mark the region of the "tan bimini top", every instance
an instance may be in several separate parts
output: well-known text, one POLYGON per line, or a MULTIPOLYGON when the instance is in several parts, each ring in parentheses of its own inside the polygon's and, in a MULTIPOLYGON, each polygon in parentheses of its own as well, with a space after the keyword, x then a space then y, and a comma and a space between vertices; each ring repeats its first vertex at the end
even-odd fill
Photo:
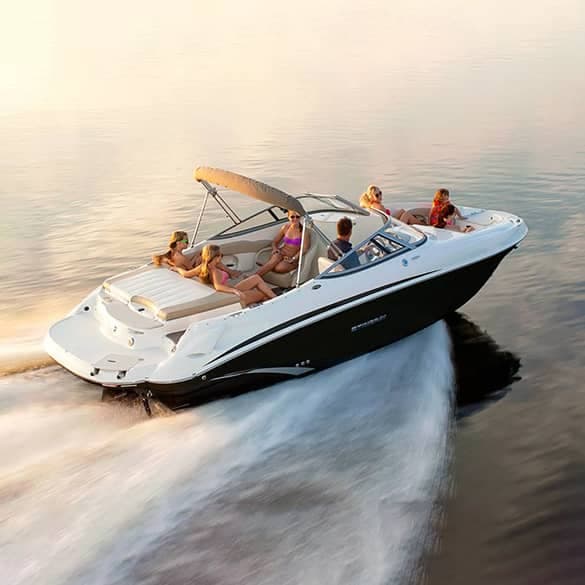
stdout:
POLYGON ((232 172, 209 167, 197 167, 194 172, 194 178, 198 181, 206 181, 213 184, 225 187, 232 190, 256 199, 281 208, 289 210, 293 210, 303 215, 306 213, 300 202, 294 197, 276 188, 270 186, 266 184, 232 172))

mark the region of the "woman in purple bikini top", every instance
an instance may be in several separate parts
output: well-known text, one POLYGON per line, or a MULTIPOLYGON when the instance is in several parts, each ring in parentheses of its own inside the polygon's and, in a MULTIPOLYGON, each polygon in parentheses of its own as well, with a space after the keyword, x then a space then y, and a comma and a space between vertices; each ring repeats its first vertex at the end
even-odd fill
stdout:
POLYGON ((294 238, 290 238, 286 236, 284 236, 282 240, 283 244, 286 244, 291 246, 300 247, 302 241, 302 237, 294 238))
POLYGON ((292 260, 297 259, 302 240, 302 226, 300 222, 301 215, 297 211, 290 210, 288 213, 289 223, 285 224, 279 233, 273 244, 273 251, 278 250, 282 257, 292 260))
POLYGON ((278 273, 287 273, 293 271, 298 265, 301 243, 303 243, 305 253, 310 245, 310 232, 306 230, 303 242, 303 228, 300 222, 301 216, 296 210, 288 210, 288 216, 289 222, 280 229, 272 244, 272 256, 264 265, 260 267, 256 274, 262 276, 271 270, 278 273))

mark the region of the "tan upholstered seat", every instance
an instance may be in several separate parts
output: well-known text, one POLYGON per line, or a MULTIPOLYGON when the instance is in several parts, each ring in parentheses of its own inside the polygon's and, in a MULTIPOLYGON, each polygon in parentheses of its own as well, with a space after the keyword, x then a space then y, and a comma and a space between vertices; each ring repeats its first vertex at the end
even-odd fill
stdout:
POLYGON ((239 303, 239 299, 237 295, 217 291, 211 286, 202 283, 197 279, 187 279, 164 267, 147 266, 115 277, 104 282, 103 288, 112 298, 127 304, 145 308, 153 315, 162 320, 169 320, 184 317, 216 308, 239 303))
POLYGON ((424 225, 428 225, 429 221, 430 207, 420 207, 416 208, 411 208, 406 210, 412 215, 420 222, 424 225))
MULTIPOLYGON (((305 282, 314 276, 316 269, 315 265, 319 243, 319 239, 315 233, 311 233, 311 243, 307 251, 302 257, 300 283, 305 282)), ((296 285, 297 275, 296 269, 288 273, 278 273, 271 271, 267 273, 263 276, 264 280, 269 283, 284 288, 290 288, 296 285)), ((256 264, 260 266, 267 262, 270 258, 272 250, 270 246, 259 251, 256 257, 256 264)))
POLYGON ((319 273, 323 272, 333 264, 334 260, 330 259, 330 258, 322 256, 318 258, 318 265, 319 273))

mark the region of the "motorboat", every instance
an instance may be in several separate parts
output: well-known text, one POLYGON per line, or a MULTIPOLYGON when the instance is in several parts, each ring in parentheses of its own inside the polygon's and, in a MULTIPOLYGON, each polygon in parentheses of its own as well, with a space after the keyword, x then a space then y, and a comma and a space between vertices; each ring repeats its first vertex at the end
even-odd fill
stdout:
MULTIPOLYGON (((245 392, 280 381, 304 376, 381 347, 424 328, 462 306, 480 290, 503 259, 528 233, 523 219, 506 212, 466 207, 459 208, 475 231, 464 233, 424 225, 410 226, 375 210, 366 210, 338 195, 307 193, 294 196, 276 188, 232 172, 199 166, 193 176, 205 188, 204 200, 194 230, 191 247, 184 251, 185 256, 198 254, 206 243, 220 245, 225 266, 251 274, 270 257, 272 240, 287 220, 287 210, 294 210, 302 217, 303 239, 310 233, 310 245, 300 254, 298 268, 287 274, 268 272, 263 278, 279 294, 272 300, 242 308, 237 295, 219 291, 195 278, 185 278, 167 267, 150 263, 107 279, 66 316, 50 327, 45 339, 45 350, 62 366, 83 379, 110 389, 113 393, 138 395, 148 408, 152 399, 175 409, 245 392), (211 237, 196 240, 206 208, 214 200, 228 219, 229 225, 211 237), (351 251, 330 260, 338 219, 348 217, 353 224, 351 251), (261 210, 241 219, 229 199, 238 193, 263 202, 261 210)), ((428 214, 429 207, 412 211, 428 214)))

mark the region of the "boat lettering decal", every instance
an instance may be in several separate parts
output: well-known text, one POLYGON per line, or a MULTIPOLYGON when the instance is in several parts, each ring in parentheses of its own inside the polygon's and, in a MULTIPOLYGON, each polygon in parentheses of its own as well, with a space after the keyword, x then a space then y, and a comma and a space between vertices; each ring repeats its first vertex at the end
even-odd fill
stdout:
POLYGON ((209 365, 219 360, 225 356, 257 341, 305 320, 338 307, 348 304, 359 299, 399 285, 414 279, 421 278, 438 271, 433 270, 424 273, 405 278, 400 280, 345 299, 332 304, 304 314, 267 330, 248 339, 209 361, 204 367, 209 365))
POLYGON ((354 333, 362 329, 376 324, 383 321, 387 318, 387 314, 383 314, 373 318, 365 322, 355 325, 351 328, 351 332, 354 333))

